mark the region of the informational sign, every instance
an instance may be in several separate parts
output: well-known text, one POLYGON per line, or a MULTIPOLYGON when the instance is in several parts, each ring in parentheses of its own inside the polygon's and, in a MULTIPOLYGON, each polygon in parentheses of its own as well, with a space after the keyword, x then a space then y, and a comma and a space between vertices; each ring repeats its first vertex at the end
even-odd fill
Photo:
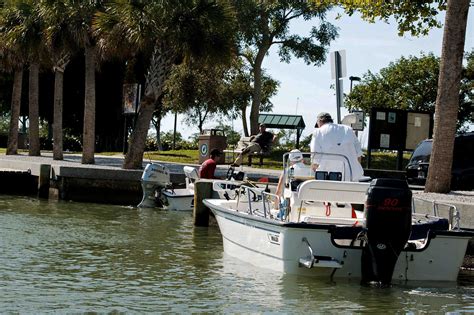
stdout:
POLYGON ((396 113, 393 112, 389 112, 388 115, 388 123, 396 123, 396 113))
POLYGON ((390 135, 388 134, 380 134, 380 147, 383 148, 389 148, 390 146, 390 135))
POLYGON ((355 111, 351 112, 355 115, 355 122, 351 124, 352 129, 356 131, 360 131, 364 130, 365 114, 363 111, 355 111))
POLYGON ((376 119, 379 120, 385 121, 386 119, 386 112, 378 111, 376 113, 376 119))
POLYGON ((123 87, 123 114, 136 114, 138 110, 139 99, 140 89, 140 85, 138 84, 124 84, 123 87))
POLYGON ((331 76, 331 77, 334 81, 337 78, 342 78, 347 76, 346 57, 346 52, 345 50, 342 50, 338 51, 334 51, 330 53, 331 76))
POLYGON ((405 147, 409 150, 414 150, 419 142, 430 137, 431 118, 430 113, 408 112, 407 117, 407 128, 406 143, 405 147))
POLYGON ((381 108, 372 108, 370 120, 369 141, 369 149, 383 149, 403 151, 408 150, 414 150, 419 142, 432 136, 433 120, 433 113, 420 112, 381 108))
POLYGON ((202 143, 204 144, 201 144, 200 151, 201 156, 207 156, 208 154, 209 148, 208 150, 208 145, 206 143, 202 143))

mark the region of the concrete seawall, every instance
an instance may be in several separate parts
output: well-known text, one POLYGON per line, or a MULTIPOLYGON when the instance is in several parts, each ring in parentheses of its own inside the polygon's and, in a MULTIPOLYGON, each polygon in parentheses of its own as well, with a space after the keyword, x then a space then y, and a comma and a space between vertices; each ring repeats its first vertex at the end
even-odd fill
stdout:
MULTIPOLYGON (((22 154, 16 155, 0 155, 0 193, 5 193, 27 195, 37 195, 43 198, 89 202, 107 203, 125 205, 137 205, 142 197, 142 190, 140 181, 143 170, 125 170, 121 168, 123 161, 123 156, 96 156, 94 165, 81 164, 81 156, 76 154, 66 154, 63 161, 53 160, 51 153, 43 153, 42 156, 34 157, 22 154)), ((274 170, 263 170, 244 167, 243 170, 252 181, 265 177, 271 182, 277 182, 280 171, 274 170)), ((170 170, 172 183, 177 187, 184 185, 184 177, 183 166, 188 164, 157 162, 166 165, 170 170)), ((229 167, 225 165, 219 165, 215 175, 225 177, 229 167)), ((144 162, 144 168, 148 162, 144 162)))

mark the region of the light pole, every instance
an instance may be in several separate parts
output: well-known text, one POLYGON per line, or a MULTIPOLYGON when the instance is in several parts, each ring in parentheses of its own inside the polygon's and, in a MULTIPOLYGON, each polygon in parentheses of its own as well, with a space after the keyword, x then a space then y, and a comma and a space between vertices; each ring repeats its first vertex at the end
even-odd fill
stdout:
POLYGON ((357 81, 357 82, 361 81, 361 78, 356 76, 351 76, 349 77, 350 83, 350 92, 352 92, 353 82, 353 81, 357 81))

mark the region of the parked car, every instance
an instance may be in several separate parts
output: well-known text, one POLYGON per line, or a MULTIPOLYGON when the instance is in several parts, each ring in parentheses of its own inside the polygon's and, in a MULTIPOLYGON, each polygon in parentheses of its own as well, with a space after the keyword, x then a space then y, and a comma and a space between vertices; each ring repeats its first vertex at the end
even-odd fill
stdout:
MULTIPOLYGON (((456 136, 454 145, 452 171, 451 190, 474 190, 474 132, 470 132, 468 133, 456 136)), ((408 183, 413 184, 424 185, 427 177, 428 170, 432 147, 433 139, 428 139, 420 142, 414 151, 406 168, 406 176, 408 183)))

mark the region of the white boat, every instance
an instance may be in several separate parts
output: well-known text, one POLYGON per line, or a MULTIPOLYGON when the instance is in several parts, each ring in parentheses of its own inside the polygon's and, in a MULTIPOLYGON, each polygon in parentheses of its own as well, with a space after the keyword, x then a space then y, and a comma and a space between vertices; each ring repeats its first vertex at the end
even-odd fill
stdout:
MULTIPOLYGON (((143 194, 142 200, 137 207, 158 207, 166 210, 191 211, 194 209, 194 183, 200 178, 196 168, 191 166, 184 166, 183 170, 185 177, 185 188, 174 188, 171 182, 169 169, 164 165, 157 163, 149 163, 145 168, 141 178, 141 182, 143 194)), ((236 182, 242 182, 244 177, 244 173, 240 171, 235 171, 232 167, 227 170, 226 176, 228 183, 220 188, 237 187, 236 182)), ((224 193, 222 195, 216 194, 221 198, 230 197, 224 193)), ((229 191, 231 199, 234 197, 233 191, 229 191)))
POLYGON ((149 163, 145 168, 141 180, 143 193, 143 197, 138 207, 159 207, 167 210, 190 211, 194 209, 194 183, 199 177, 197 171, 194 167, 184 166, 183 169, 185 176, 185 188, 173 188, 170 178, 170 171, 166 166, 156 163, 149 163))
MULTIPOLYGON (((418 214, 412 208, 412 194, 404 180, 377 179, 367 183, 309 179, 290 175, 290 167, 284 155, 284 191, 281 196, 267 193, 261 189, 241 186, 235 199, 205 199, 204 204, 215 214, 222 236, 225 253, 259 267, 266 268, 284 273, 332 278, 350 278, 359 279, 364 283, 375 282, 388 286, 393 280, 439 281, 455 281, 462 264, 468 242, 474 233, 459 229, 459 214, 454 206, 449 219, 418 214), (275 204, 283 205, 280 210, 275 209, 275 204), (363 211, 355 210, 361 207, 363 211)), ((322 178, 345 178, 344 174, 326 174, 322 178)), ((215 181, 214 190, 219 191, 224 187, 215 181)), ((322 176, 317 173, 313 178, 322 176)))

